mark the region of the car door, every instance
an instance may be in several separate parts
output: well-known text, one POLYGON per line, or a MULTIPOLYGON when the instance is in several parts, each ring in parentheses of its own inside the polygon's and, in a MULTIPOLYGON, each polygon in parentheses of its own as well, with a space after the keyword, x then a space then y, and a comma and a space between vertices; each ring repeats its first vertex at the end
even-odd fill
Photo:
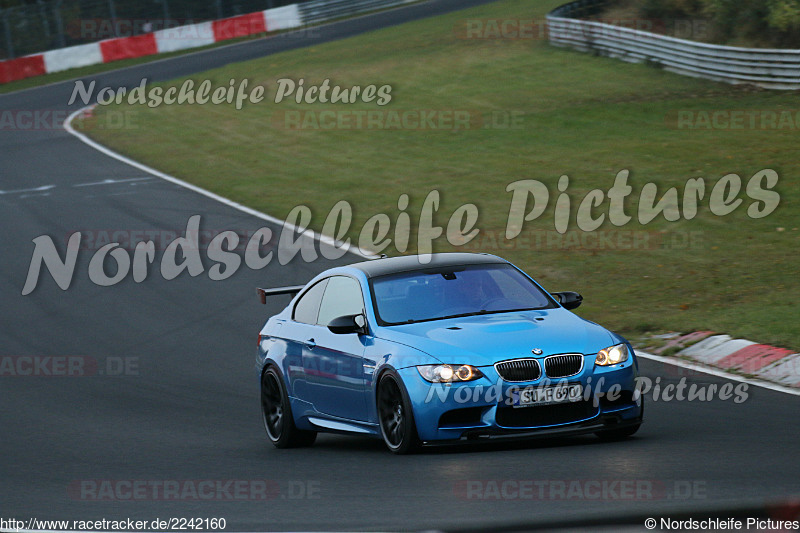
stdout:
POLYGON ((289 383, 289 395, 305 402, 310 402, 309 396, 308 377, 304 367, 304 352, 308 350, 307 343, 313 340, 317 332, 317 319, 322 298, 328 279, 324 279, 303 292, 294 307, 291 319, 282 326, 280 334, 287 342, 287 352, 284 361, 284 373, 289 383))
POLYGON ((360 284, 356 279, 346 276, 333 276, 328 279, 320 305, 316 323, 310 336, 305 340, 303 352, 303 368, 305 373, 307 398, 320 413, 353 420, 366 421, 367 405, 363 361, 366 339, 361 334, 334 334, 327 327, 331 320, 340 316, 364 313, 364 303, 360 284))

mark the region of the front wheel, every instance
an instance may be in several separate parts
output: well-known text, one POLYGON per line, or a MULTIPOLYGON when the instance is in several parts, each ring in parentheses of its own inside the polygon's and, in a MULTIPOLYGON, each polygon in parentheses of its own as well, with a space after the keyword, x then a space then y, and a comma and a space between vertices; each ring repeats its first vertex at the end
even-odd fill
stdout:
POLYGON ((397 376, 392 373, 386 373, 380 379, 377 391, 377 405, 381 431, 385 443, 391 452, 397 454, 403 454, 412 453, 420 446, 410 401, 397 376))
POLYGON ((271 367, 262 374, 261 389, 261 398, 262 416, 266 432, 269 439, 277 448, 286 448, 306 446, 312 445, 316 438, 316 432, 300 430, 295 426, 287 393, 281 378, 275 369, 271 367))

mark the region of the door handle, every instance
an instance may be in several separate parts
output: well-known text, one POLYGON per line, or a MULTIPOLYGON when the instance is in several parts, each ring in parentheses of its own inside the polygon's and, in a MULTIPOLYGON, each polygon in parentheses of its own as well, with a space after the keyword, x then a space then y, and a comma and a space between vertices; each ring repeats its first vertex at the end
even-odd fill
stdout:
POLYGON ((305 345, 310 349, 311 349, 315 348, 317 344, 313 338, 312 338, 305 341, 305 345))

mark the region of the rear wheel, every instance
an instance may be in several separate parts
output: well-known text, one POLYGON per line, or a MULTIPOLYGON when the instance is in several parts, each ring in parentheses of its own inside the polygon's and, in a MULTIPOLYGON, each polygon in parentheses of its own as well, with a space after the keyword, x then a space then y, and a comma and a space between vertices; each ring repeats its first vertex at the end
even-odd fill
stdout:
POLYGON ((270 367, 262 374, 261 389, 261 397, 262 417, 269 440, 278 448, 288 448, 312 445, 316 438, 316 432, 300 430, 295 426, 287 393, 281 378, 275 369, 270 367))
POLYGON ((391 452, 397 454, 405 454, 413 452, 420 446, 410 401, 397 376, 392 373, 386 373, 381 377, 377 391, 377 405, 381 431, 384 441, 391 452))

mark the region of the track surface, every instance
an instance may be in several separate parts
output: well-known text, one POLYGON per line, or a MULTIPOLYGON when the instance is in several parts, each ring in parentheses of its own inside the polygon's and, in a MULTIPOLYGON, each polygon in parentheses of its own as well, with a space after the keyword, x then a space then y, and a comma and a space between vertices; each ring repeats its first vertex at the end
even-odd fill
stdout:
MULTIPOLYGON (((251 231, 268 224, 203 196, 158 179, 90 185, 100 181, 148 178, 147 174, 100 154, 57 128, 50 131, 0 131, 0 258, 0 356, 84 356, 103 362, 110 357, 127 358, 138 366, 129 375, 76 377, 0 377, 0 517, 59 519, 225 517, 229 530, 427 528, 560 519, 756 501, 800 492, 800 463, 796 459, 800 398, 753 388, 748 402, 738 405, 730 401, 649 403, 646 423, 636 439, 607 445, 589 437, 547 442, 435 449, 413 457, 391 457, 379 441, 323 435, 311 449, 279 451, 266 444, 259 416, 257 379, 253 371, 255 333, 276 306, 259 306, 252 287, 302 283, 331 263, 323 260, 282 267, 274 260, 263 272, 242 268, 226 282, 211 282, 206 274, 164 281, 153 266, 147 281, 100 288, 89 282, 86 269, 93 250, 82 252, 71 289, 63 293, 45 272, 35 293, 21 296, 36 236, 50 234, 63 252, 67 235, 76 230, 164 230, 181 232, 191 214, 203 215, 202 229, 251 231), (270 501, 86 501, 69 488, 81 480, 268 480, 277 493, 270 501), (469 480, 652 481, 654 499, 630 500, 613 491, 598 499, 551 496, 504 500, 465 498, 463 490, 469 480), (14 192, 53 184, 47 191, 14 192)), ((96 76, 99 86, 136 86, 141 78, 164 80, 279 51, 314 44, 483 2, 442 0, 326 26, 300 39, 287 34, 96 76)), ((0 110, 66 110, 72 82, 0 96, 0 110)), ((675 382, 680 370, 643 360, 644 374, 675 382)), ((694 375, 689 382, 722 383, 719 379, 694 375)))

